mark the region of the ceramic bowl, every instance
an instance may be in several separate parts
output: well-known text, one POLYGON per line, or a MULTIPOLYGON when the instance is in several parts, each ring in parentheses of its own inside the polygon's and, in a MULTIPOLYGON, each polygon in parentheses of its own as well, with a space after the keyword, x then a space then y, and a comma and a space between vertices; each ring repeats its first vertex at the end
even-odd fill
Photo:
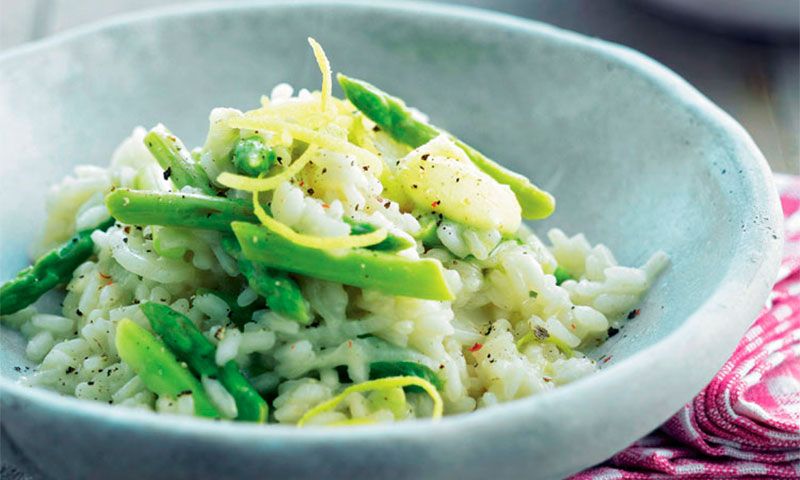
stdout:
POLYGON ((16 384, 17 366, 27 366, 20 335, 3 329, 0 385, 3 427, 20 451, 47 475, 60 478, 477 478, 558 478, 599 462, 659 425, 702 388, 727 357, 765 300, 777 269, 781 244, 778 201, 767 165, 745 130, 671 71, 637 52, 541 24, 479 10, 411 3, 297 1, 185 7, 126 17, 23 47, 0 57, 0 138, 4 153, 0 178, 0 266, 4 279, 28 263, 27 248, 43 225, 45 189, 80 163, 106 164, 113 147, 136 126, 164 122, 191 145, 202 141, 210 108, 218 106, 250 107, 277 82, 287 81, 298 87, 318 88, 320 77, 305 39, 311 34, 323 44, 336 70, 371 81, 430 114, 433 121, 556 194, 559 209, 552 218, 532 225, 541 232, 553 225, 612 247, 623 264, 638 264, 659 248, 671 255, 671 265, 641 305, 641 315, 592 356, 610 359, 599 373, 549 393, 442 420, 344 429, 245 425, 157 415, 73 399, 16 384))

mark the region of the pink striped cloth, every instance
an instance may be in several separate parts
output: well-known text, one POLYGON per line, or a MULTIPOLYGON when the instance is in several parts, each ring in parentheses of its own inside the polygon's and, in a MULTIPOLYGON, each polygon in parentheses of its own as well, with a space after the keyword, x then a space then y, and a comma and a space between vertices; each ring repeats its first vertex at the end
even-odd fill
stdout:
POLYGON ((775 176, 784 212, 785 243, 783 260, 776 284, 765 309, 742 339, 733 355, 704 390, 657 430, 614 456, 603 464, 573 476, 571 480, 594 480, 686 478, 700 479, 717 478, 800 478, 800 177, 775 176))

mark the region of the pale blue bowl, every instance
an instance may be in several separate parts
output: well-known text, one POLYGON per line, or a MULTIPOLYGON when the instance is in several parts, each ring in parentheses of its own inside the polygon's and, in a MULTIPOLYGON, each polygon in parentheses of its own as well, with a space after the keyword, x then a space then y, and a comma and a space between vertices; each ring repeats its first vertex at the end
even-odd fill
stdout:
POLYGON ((669 70, 635 51, 528 21, 478 10, 411 3, 370 5, 366 2, 300 2, 264 4, 193 6, 128 17, 17 49, 0 57, 0 138, 4 153, 0 178, 2 279, 27 263, 26 248, 42 226, 44 190, 80 163, 106 164, 113 147, 135 126, 164 122, 192 145, 205 134, 208 110, 215 106, 251 107, 275 82, 288 81, 299 87, 317 88, 320 80, 305 38, 313 34, 325 47, 335 69, 373 82, 429 113, 433 120, 503 163, 527 174, 558 197, 558 213, 535 228, 559 227, 609 245, 625 264, 637 264, 658 248, 668 252, 673 262, 641 307, 641 315, 594 355, 609 354, 613 358, 600 373, 553 392, 432 424, 428 421, 347 429, 323 429, 217 423, 120 409, 17 386, 13 366, 26 365, 20 336, 3 329, 0 384, 3 429, 45 474, 67 478, 476 478, 557 478, 602 460, 657 426, 700 390, 726 358, 764 302, 777 269, 781 245, 778 202, 767 164, 743 128, 669 70))

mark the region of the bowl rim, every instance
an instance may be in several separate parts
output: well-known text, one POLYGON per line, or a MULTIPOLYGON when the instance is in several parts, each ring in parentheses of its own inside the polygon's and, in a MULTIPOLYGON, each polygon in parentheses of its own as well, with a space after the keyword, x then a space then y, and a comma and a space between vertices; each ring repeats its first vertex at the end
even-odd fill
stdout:
POLYGON ((84 417, 172 434, 212 437, 234 435, 245 440, 274 438, 283 440, 372 441, 378 439, 429 436, 436 431, 454 431, 513 420, 517 413, 537 407, 544 399, 551 403, 557 403, 564 398, 587 393, 616 377, 624 377, 645 357, 654 355, 667 358, 671 347, 702 328, 708 317, 721 314, 735 315, 743 333, 747 319, 752 320, 763 305, 778 269, 782 242, 769 240, 768 227, 778 235, 782 232, 779 202, 768 164, 752 139, 742 126, 671 70, 647 56, 630 48, 532 20, 473 7, 410 1, 390 4, 365 0, 277 0, 268 2, 249 0, 230 4, 205 2, 156 8, 113 17, 107 20, 69 30, 44 39, 10 49, 0 55, 0 64, 99 33, 150 21, 250 9, 339 7, 369 9, 377 13, 408 12, 451 17, 492 26, 502 30, 527 33, 547 38, 557 44, 582 49, 616 62, 654 83, 657 87, 670 92, 675 101, 691 108, 701 117, 739 145, 744 153, 737 155, 737 159, 750 157, 751 163, 742 175, 749 178, 744 184, 754 187, 753 195, 757 205, 763 205, 766 215, 765 229, 749 229, 743 233, 737 246, 759 254, 759 261, 732 263, 714 292, 675 330, 662 339, 619 362, 575 382, 544 393, 464 414, 445 417, 435 425, 429 419, 419 419, 386 425, 369 425, 358 428, 335 429, 277 424, 264 425, 229 422, 212 422, 196 418, 121 408, 65 396, 43 389, 24 386, 5 376, 0 376, 0 396, 5 404, 11 397, 15 403, 28 402, 69 415, 84 417), (735 287, 747 287, 744 292, 735 287))

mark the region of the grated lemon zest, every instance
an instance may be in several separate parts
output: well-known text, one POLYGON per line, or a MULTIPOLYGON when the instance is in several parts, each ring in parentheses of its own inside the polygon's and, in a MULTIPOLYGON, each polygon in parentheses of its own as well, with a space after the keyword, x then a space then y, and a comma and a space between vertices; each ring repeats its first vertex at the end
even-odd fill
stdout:
POLYGON ((234 128, 258 130, 262 129, 277 132, 284 132, 290 134, 293 138, 309 144, 313 144, 331 151, 354 156, 358 159, 363 166, 367 167, 374 176, 379 177, 382 171, 383 163, 378 157, 367 150, 359 147, 343 139, 293 123, 271 116, 266 116, 256 113, 248 114, 244 117, 231 118, 226 122, 228 127, 234 128))
MULTIPOLYGON (((334 115, 330 112, 320 112, 319 107, 320 96, 319 92, 313 92, 310 97, 301 99, 297 98, 288 99, 278 103, 272 103, 264 105, 260 108, 246 113, 246 116, 255 116, 259 115, 268 116, 314 129, 322 128, 330 122, 338 120, 345 115, 338 114, 334 115)), ((340 100, 334 98, 330 99, 334 104, 340 100)))
POLYGON ((285 170, 273 176, 262 178, 257 178, 245 176, 228 172, 221 173, 217 178, 217 182, 226 187, 251 192, 259 192, 268 191, 276 188, 282 183, 289 180, 300 172, 310 161, 319 149, 313 144, 285 170))
POLYGON ((297 424, 298 427, 303 427, 309 420, 317 415, 333 410, 352 393, 357 393, 374 390, 382 390, 390 388, 412 386, 419 386, 430 396, 434 403, 432 418, 434 420, 438 420, 442 417, 443 411, 443 402, 439 393, 431 383, 421 378, 414 376, 395 376, 372 380, 353 385, 347 388, 339 394, 332 398, 326 401, 321 403, 307 411, 300 419, 297 424))
POLYGON ((324 237, 301 234, 296 232, 286 225, 276 220, 267 214, 261 205, 258 198, 258 192, 253 192, 253 201, 254 213, 261 223, 272 231, 284 237, 295 244, 298 245, 316 249, 340 249, 365 247, 379 243, 385 239, 388 234, 386 229, 382 228, 366 234, 360 235, 352 235, 336 237, 324 237))
POLYGON ((308 41, 312 49, 322 75, 321 100, 321 108, 323 112, 327 111, 328 101, 332 95, 332 82, 331 77, 332 73, 329 61, 324 51, 318 42, 313 37, 308 37, 308 41))

